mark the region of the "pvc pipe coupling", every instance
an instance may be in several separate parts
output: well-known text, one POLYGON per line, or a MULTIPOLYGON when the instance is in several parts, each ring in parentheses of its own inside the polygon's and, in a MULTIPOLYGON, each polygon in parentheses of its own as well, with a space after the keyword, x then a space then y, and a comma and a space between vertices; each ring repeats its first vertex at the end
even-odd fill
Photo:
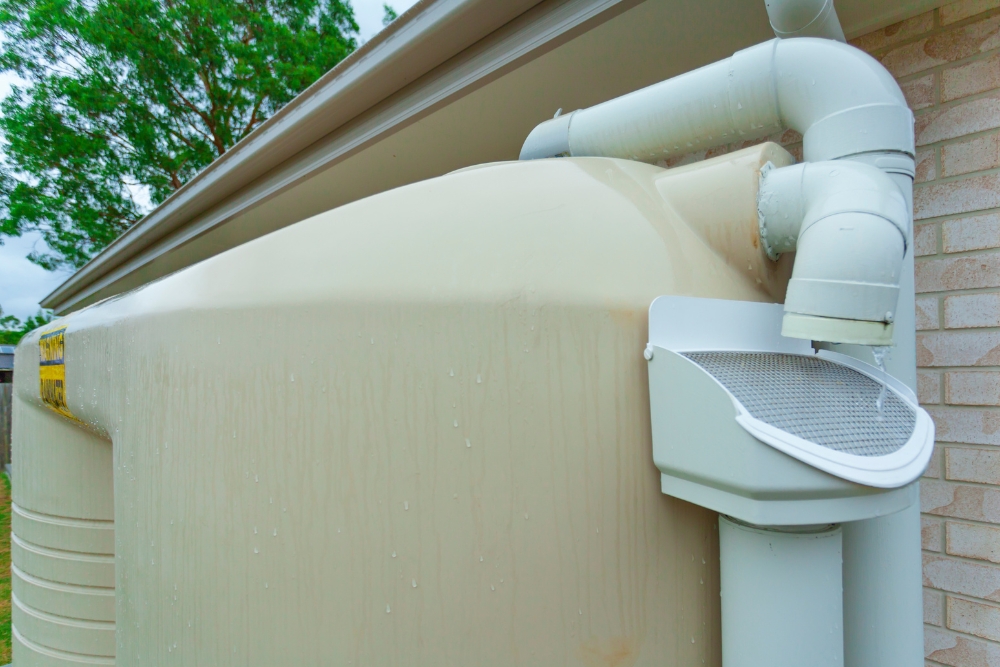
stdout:
POLYGON ((867 345, 892 345, 892 330, 900 292, 900 281, 910 223, 907 201, 890 177, 876 167, 852 161, 825 161, 763 170, 758 199, 760 239, 772 260, 785 252, 796 251, 794 266, 785 301, 782 334, 795 338, 867 345))
POLYGON ((833 0, 766 0, 765 5, 772 29, 778 38, 806 37, 818 37, 847 42, 835 9, 833 0))

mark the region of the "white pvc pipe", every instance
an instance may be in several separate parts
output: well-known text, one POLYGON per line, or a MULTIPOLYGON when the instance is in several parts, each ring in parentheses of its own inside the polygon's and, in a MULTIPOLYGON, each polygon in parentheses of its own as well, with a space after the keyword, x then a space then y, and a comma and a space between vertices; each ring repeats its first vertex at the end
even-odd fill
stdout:
POLYGON ((922 563, 920 541, 920 505, 915 503, 908 508, 893 515, 843 524, 844 635, 846 667, 921 667, 923 663, 923 630, 922 563))
POLYGON ((747 526, 720 515, 720 562, 723 639, 723 667, 844 667, 842 566, 842 533, 839 527, 790 532, 747 526))
POLYGON ((906 200, 890 176, 875 166, 843 160, 794 165, 764 172, 759 193, 760 236, 768 255, 775 259, 782 253, 795 250, 797 254, 785 301, 784 335, 815 340, 828 340, 869 345, 891 345, 903 263, 911 222, 906 200))
MULTIPOLYGON (((844 565, 845 667, 923 667, 923 649, 922 564, 920 546, 920 505, 916 503, 904 510, 891 515, 843 525, 844 565)), ((894 336, 895 345, 886 363, 886 370, 916 391, 914 263, 911 223, 900 284, 900 296, 894 336)), ((866 154, 851 158, 883 169, 894 181, 907 201, 907 210, 912 211, 913 174, 906 162, 893 155, 866 154)), ((866 361, 872 361, 870 349, 853 346, 834 346, 837 351, 847 353, 866 361)))
POLYGON ((580 110, 543 122, 530 133, 521 150, 521 160, 559 156, 602 156, 654 161, 741 140, 754 139, 789 128, 802 132, 805 161, 813 162, 880 150, 914 155, 913 117, 895 80, 877 61, 856 48, 827 39, 803 38, 787 40, 776 39, 738 52, 730 58, 584 110, 580 110))
POLYGON ((766 0, 765 3, 771 26, 776 36, 780 38, 805 37, 820 37, 845 42, 846 39, 835 10, 833 0, 766 0))

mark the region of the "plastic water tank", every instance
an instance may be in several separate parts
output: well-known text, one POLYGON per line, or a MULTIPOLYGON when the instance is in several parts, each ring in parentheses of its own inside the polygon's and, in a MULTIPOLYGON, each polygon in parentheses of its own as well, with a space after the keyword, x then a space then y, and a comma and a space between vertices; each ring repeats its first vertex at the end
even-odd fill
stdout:
POLYGON ((651 451, 646 345, 648 305, 659 295, 674 294, 746 301, 780 302, 788 267, 769 263, 753 242, 760 166, 792 160, 779 147, 767 145, 677 171, 612 159, 564 159, 488 165, 421 182, 339 208, 238 247, 128 294, 64 317, 18 346, 15 386, 15 665, 120 664, 307 665, 718 664, 720 648, 718 536, 716 513, 663 495, 651 451))

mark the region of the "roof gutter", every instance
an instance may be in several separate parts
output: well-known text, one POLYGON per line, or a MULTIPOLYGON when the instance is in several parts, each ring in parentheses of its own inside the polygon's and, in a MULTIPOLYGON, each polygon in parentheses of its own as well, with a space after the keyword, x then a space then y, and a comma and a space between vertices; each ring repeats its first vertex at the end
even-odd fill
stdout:
POLYGON ((66 311, 76 300, 75 295, 165 237, 268 172, 542 1, 538 0, 421 0, 214 162, 209 165, 42 300, 43 307, 66 311))

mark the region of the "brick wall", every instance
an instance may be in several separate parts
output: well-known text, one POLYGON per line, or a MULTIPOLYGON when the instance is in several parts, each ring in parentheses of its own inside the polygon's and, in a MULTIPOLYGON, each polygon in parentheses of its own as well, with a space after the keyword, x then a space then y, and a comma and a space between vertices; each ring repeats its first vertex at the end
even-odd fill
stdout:
POLYGON ((925 654, 929 665, 1000 667, 1000 246, 1000 0, 963 0, 853 40, 853 44, 877 57, 898 80, 916 116, 917 176, 914 194, 919 386, 919 398, 937 422, 938 446, 922 485, 924 580, 925 654))

